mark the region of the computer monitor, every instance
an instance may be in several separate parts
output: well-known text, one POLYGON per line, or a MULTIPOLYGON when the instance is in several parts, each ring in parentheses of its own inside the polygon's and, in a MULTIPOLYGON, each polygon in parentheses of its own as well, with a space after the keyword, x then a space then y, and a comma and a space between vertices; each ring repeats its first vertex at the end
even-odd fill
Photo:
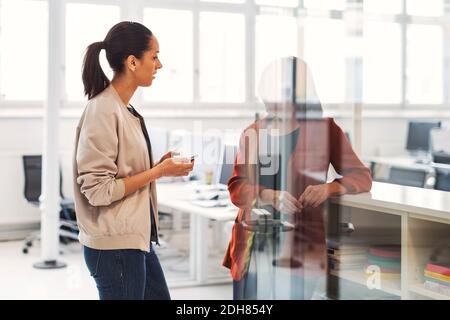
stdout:
POLYGON ((409 125, 406 149, 411 152, 430 152, 430 132, 432 128, 441 128, 441 121, 437 122, 409 122, 409 125))
POLYGON ((216 184, 219 185, 226 186, 232 174, 234 166, 234 161, 236 157, 237 151, 237 146, 229 145, 223 145, 222 149, 219 166, 216 178, 216 184))

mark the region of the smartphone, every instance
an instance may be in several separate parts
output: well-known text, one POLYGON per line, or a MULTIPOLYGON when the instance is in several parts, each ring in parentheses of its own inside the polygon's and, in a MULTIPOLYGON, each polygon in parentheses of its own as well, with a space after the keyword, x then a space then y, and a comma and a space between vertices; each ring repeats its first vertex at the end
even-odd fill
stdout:
POLYGON ((196 158, 199 156, 196 154, 194 156, 193 154, 190 158, 190 160, 192 163, 195 159, 196 158))

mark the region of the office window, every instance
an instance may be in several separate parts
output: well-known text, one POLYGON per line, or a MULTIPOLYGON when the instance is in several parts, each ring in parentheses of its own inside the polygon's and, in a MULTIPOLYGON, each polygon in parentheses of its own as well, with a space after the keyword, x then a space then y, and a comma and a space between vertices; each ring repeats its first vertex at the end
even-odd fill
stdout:
POLYGON ((200 100, 212 102, 243 102, 245 99, 245 50, 244 30, 245 22, 243 14, 201 12, 200 18, 200 100))
POLYGON ((364 0, 364 11, 369 13, 386 14, 400 14, 402 11, 402 0, 364 0))
POLYGON ((298 0, 255 0, 255 3, 259 5, 275 6, 280 7, 294 7, 298 6, 298 0))
POLYGON ((304 28, 304 54, 305 60, 310 66, 319 98, 322 102, 335 103, 344 102, 345 98, 345 70, 346 60, 345 51, 347 47, 345 33, 344 23, 340 20, 321 18, 308 18, 305 19, 304 28))
MULTIPOLYGON (((85 51, 88 45, 94 42, 103 41, 107 33, 111 27, 120 21, 120 11, 118 6, 69 3, 66 7, 66 41, 65 45, 66 51, 66 92, 68 100, 85 100, 84 91, 82 81, 82 65, 85 51)), ((101 51, 101 60, 103 71, 111 80, 113 73, 107 62, 104 50, 101 51)))
POLYGON ((401 103, 401 40, 401 32, 400 25, 395 23, 389 23, 370 21, 364 22, 364 51, 363 74, 363 101, 366 103, 401 103))
POLYGON ((48 58, 48 4, 44 1, 16 0, 2 0, 0 3, 1 7, 0 24, 0 93, 5 100, 45 100, 47 93, 46 91, 48 58))
POLYGON ((267 15, 259 15, 256 17, 255 62, 255 82, 256 96, 259 95, 257 91, 261 74, 266 66, 275 59, 287 56, 297 56, 298 39, 297 38, 297 22, 294 17, 267 15))
POLYGON ((407 14, 421 16, 439 16, 443 14, 443 0, 406 0, 407 10, 407 14))
POLYGON ((144 88, 143 93, 144 99, 148 101, 158 101, 189 102, 193 100, 193 19, 192 12, 184 10, 176 10, 148 8, 144 10, 144 23, 155 35, 158 39, 160 47, 160 52, 159 57, 163 66, 158 72, 150 88, 144 88))
POLYGON ((441 27, 430 25, 420 25, 417 24, 408 26, 407 35, 407 99, 409 103, 433 103, 437 104, 442 103, 443 99, 443 37, 441 27))
POLYGON ((346 6, 346 0, 304 0, 304 6, 309 9, 315 9, 334 10, 344 10, 346 6))
POLYGON ((212 2, 229 3, 243 3, 247 0, 199 0, 202 2, 212 2))

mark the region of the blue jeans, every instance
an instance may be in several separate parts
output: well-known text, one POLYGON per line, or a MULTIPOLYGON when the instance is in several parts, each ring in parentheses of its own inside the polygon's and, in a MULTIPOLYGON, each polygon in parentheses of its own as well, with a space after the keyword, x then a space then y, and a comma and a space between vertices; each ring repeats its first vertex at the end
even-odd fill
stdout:
POLYGON ((100 300, 170 300, 170 296, 162 268, 153 247, 150 248, 150 252, 146 252, 136 249, 106 250, 100 250, 94 249, 84 246, 84 258, 90 273, 96 283, 99 293, 100 300))
POLYGON ((257 300, 257 281, 256 274, 250 273, 245 275, 242 279, 237 281, 233 279, 233 300, 257 300))

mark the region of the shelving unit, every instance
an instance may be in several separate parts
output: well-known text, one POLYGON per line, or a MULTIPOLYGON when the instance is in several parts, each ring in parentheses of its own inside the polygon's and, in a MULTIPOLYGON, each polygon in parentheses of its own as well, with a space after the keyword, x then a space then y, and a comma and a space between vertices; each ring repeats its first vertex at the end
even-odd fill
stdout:
MULTIPOLYGON (((391 244, 401 244, 401 274, 399 280, 392 279, 388 280, 381 279, 381 290, 387 293, 398 296, 402 299, 429 299, 450 300, 450 296, 432 291, 423 286, 423 276, 425 265, 435 257, 439 260, 450 261, 450 193, 446 192, 375 182, 370 193, 355 195, 346 195, 332 200, 331 206, 337 206, 341 215, 347 217, 355 226, 355 233, 359 232, 359 236, 367 236, 369 240, 372 233, 382 234, 393 239, 391 244), (441 252, 436 251, 437 246, 442 248, 441 252)), ((330 271, 331 275, 362 285, 366 285, 366 278, 363 271, 330 271)))
MULTIPOLYGON (((360 271, 350 270, 344 271, 331 271, 330 273, 335 276, 364 286, 368 285, 367 284, 367 278, 364 273, 360 271)), ((400 279, 397 280, 393 279, 386 280, 382 278, 381 283, 380 290, 396 296, 401 296, 401 288, 400 279)))
POLYGON ((412 293, 422 297, 439 300, 450 300, 450 296, 449 296, 432 291, 426 288, 425 288, 423 284, 411 284, 409 287, 409 291, 412 293))

